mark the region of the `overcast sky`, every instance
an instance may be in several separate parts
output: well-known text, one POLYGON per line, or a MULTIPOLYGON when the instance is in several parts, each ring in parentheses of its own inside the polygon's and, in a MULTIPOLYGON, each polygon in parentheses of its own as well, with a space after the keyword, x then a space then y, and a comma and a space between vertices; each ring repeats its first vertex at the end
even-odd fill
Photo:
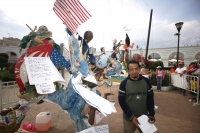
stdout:
MULTIPOLYGON (((180 32, 181 33, 180 40, 180 46, 189 45, 200 45, 200 0, 80 0, 84 6, 92 16, 90 19, 79 27, 78 32, 81 36, 87 30, 91 30, 94 34, 94 38, 89 45, 97 48, 98 52, 101 47, 105 47, 107 52, 108 51, 112 50, 112 41, 115 37, 118 41, 125 39, 125 32, 122 27, 126 26, 132 28, 128 33, 132 42, 133 42, 140 47, 146 48, 148 30, 150 14, 150 10, 153 9, 152 23, 150 40, 149 44, 149 48, 172 47, 177 47, 178 37, 173 34, 178 32, 174 23, 180 22, 184 22, 183 26, 180 32)), ((57 17, 52 8, 55 0, 0 0, 0 39, 6 37, 21 38, 29 33, 30 31, 26 26, 26 24, 33 28, 35 26, 46 25, 51 32, 52 30, 54 41, 58 44, 63 43, 67 45, 67 35, 65 31, 65 25, 63 25, 61 20, 57 17)), ((136 50, 136 47, 132 48, 136 50)))

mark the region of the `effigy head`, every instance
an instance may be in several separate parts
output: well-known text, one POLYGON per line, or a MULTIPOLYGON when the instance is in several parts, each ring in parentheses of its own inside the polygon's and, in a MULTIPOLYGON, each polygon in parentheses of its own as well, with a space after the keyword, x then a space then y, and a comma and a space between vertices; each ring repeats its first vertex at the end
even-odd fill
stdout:
POLYGON ((41 25, 38 30, 39 31, 48 31, 48 28, 46 26, 42 25, 41 25))
POLYGON ((113 44, 116 44, 117 42, 117 40, 115 39, 113 39, 113 44))
POLYGON ((51 39, 52 35, 52 32, 47 30, 49 29, 46 27, 47 26, 41 25, 36 33, 36 38, 35 36, 34 40, 38 45, 42 45, 44 43, 43 40, 48 39, 48 44, 53 44, 54 42, 52 38, 51 39))
POLYGON ((88 43, 93 39, 93 32, 91 31, 86 31, 84 34, 84 38, 87 44, 88 43))

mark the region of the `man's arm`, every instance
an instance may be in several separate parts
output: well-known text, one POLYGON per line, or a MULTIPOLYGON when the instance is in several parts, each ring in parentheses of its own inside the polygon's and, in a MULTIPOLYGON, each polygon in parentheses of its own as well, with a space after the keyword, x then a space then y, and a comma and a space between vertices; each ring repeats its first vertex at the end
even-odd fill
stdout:
POLYGON ((121 107, 123 111, 129 119, 131 121, 133 119, 134 115, 128 106, 125 101, 126 94, 126 90, 125 89, 126 83, 128 79, 127 77, 126 79, 122 81, 120 85, 119 90, 118 100, 121 107))
POLYGON ((150 83, 149 79, 146 78, 146 81, 149 87, 148 86, 147 99, 147 109, 149 113, 149 117, 153 119, 156 119, 154 117, 155 113, 154 106, 154 95, 151 83, 150 83))

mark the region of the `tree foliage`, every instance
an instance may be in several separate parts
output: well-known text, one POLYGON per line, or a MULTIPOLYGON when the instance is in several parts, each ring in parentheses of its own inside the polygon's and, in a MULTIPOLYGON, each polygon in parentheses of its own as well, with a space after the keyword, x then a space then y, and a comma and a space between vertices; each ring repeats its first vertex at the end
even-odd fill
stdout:
POLYGON ((11 73, 15 74, 14 73, 15 64, 17 63, 12 64, 12 65, 9 69, 10 73, 11 73))
POLYGON ((8 59, 9 56, 5 53, 0 53, 0 57, 4 57, 4 58, 8 59))
POLYGON ((0 64, 3 63, 7 63, 8 61, 8 59, 4 57, 1 57, 0 55, 0 64))

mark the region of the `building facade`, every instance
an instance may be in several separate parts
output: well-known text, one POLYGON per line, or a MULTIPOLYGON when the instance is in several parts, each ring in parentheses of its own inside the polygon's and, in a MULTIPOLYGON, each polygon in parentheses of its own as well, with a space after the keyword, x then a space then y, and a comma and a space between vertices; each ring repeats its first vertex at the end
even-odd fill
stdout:
MULTIPOLYGON (((148 52, 148 59, 159 59, 164 62, 163 63, 165 67, 170 66, 171 59, 176 60, 177 47, 170 47, 166 48, 159 48, 149 49, 148 52), (154 54, 155 56, 155 57, 153 56, 154 54)), ((192 62, 196 61, 200 61, 200 46, 196 45, 198 46, 189 46, 179 47, 179 60, 184 61, 185 65, 186 66, 187 66, 192 62)), ((132 50, 128 53, 131 53, 131 57, 132 57, 136 54, 141 54, 142 52, 144 57, 145 56, 146 50, 144 49, 135 49, 137 50, 132 50)), ((106 51, 107 56, 108 55, 111 55, 112 51, 106 51)), ((96 55, 99 55, 100 53, 101 52, 97 52, 96 55)), ((176 62, 175 60, 174 62, 176 62)))
MULTIPOLYGON (((19 49, 18 44, 19 46, 20 39, 10 37, 8 38, 4 38, 1 40, 0 38, 0 53, 4 53, 8 54, 9 58, 8 61, 11 63, 16 62, 19 57, 24 53, 25 53, 25 49, 23 49, 21 53, 19 53, 19 49)), ((148 59, 159 59, 163 61, 165 67, 170 66, 170 60, 176 60, 177 47, 170 47, 166 48, 159 48, 149 49, 148 52, 148 59)), ((184 61, 186 66, 190 64, 192 62, 196 60, 200 60, 200 46, 196 45, 198 46, 188 46, 180 47, 179 50, 179 60, 180 60, 184 61)), ((143 53, 144 57, 145 56, 146 50, 144 49, 136 49, 130 51, 131 55, 132 58, 134 55, 143 53)), ((108 55, 111 55, 112 51, 106 51, 107 56, 108 55)), ((96 55, 100 55, 101 54, 100 52, 96 52, 96 55)))
POLYGON ((15 63, 20 56, 24 53, 25 53, 25 49, 24 51, 23 49, 21 53, 19 53, 19 49, 18 44, 19 46, 20 39, 16 38, 12 38, 12 37, 7 38, 3 37, 3 39, 0 39, 0 53, 5 53, 9 56, 8 61, 8 62, 13 63, 15 63))

